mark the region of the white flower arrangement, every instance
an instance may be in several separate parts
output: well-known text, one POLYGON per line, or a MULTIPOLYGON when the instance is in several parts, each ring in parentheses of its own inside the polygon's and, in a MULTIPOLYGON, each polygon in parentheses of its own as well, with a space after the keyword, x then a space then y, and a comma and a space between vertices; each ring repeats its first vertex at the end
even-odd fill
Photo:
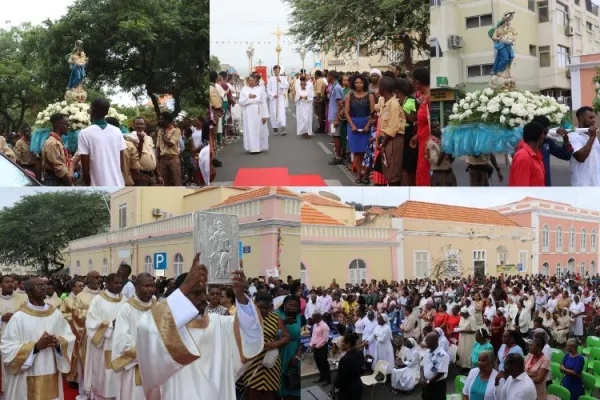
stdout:
POLYGON ((568 119, 570 111, 569 107, 559 103, 552 97, 541 95, 535 95, 528 91, 497 92, 489 88, 466 94, 465 98, 454 104, 450 118, 450 124, 455 125, 474 123, 499 124, 509 129, 520 127, 531 121, 536 116, 543 115, 547 117, 553 125, 559 125, 568 119))
POLYGON ((175 118, 175 122, 179 123, 183 121, 187 116, 188 115, 186 111, 182 110, 175 118))
MULTIPOLYGON (((69 126, 69 130, 76 131, 89 127, 91 123, 89 112, 90 105, 86 103, 68 103, 65 101, 49 104, 46 109, 38 114, 35 126, 40 127, 49 125, 51 114, 60 113, 68 116, 70 124, 69 126)), ((127 116, 121 114, 115 109, 111 107, 107 116, 117 118, 121 124, 127 120, 127 116)))

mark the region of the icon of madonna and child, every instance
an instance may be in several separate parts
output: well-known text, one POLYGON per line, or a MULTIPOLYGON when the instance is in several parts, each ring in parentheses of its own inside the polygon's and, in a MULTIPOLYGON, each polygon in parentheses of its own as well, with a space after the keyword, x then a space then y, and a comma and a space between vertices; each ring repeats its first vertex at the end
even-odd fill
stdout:
POLYGON ((66 56, 70 67, 70 73, 65 99, 68 101, 86 102, 87 94, 83 88, 83 84, 86 76, 86 66, 88 62, 87 56, 83 50, 83 41, 77 40, 75 44, 75 47, 71 53, 66 56))
POLYGON ((517 33, 511 25, 515 12, 506 12, 494 28, 490 29, 488 34, 494 43, 494 63, 492 69, 492 76, 489 82, 490 88, 497 89, 510 90, 515 88, 515 81, 511 74, 511 67, 515 54, 514 49, 517 33))

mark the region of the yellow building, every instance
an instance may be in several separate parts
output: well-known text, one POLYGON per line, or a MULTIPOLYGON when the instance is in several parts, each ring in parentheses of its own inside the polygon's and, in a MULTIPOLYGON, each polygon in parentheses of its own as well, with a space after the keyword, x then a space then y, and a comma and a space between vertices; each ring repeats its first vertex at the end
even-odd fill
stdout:
POLYGON ((512 71, 519 89, 528 90, 563 99, 566 104, 570 104, 570 74, 568 68, 570 57, 600 52, 600 19, 597 5, 585 0, 551 0, 545 1, 523 0, 431 0, 431 70, 433 94, 432 117, 441 117, 442 124, 446 121, 454 100, 452 88, 468 91, 487 87, 494 59, 493 43, 487 33, 501 19, 505 12, 516 11, 512 24, 518 34, 515 46, 515 55, 512 71))
POLYGON ((247 276, 259 276, 277 273, 281 276, 291 275, 297 278, 300 255, 300 195, 284 188, 268 187, 255 189, 243 188, 210 187, 197 190, 181 188, 169 188, 152 187, 148 188, 126 188, 113 193, 111 197, 111 223, 110 232, 70 242, 68 252, 68 262, 71 274, 84 274, 94 269, 104 275, 116 271, 121 261, 132 265, 133 273, 149 272, 159 276, 174 277, 189 270, 194 255, 192 214, 198 211, 237 215, 240 221, 240 239, 244 245, 243 264, 247 276), (167 252, 167 268, 165 272, 153 270, 153 254, 167 252))
MULTIPOLYGON (((457 273, 464 275, 497 275, 502 272, 517 273, 531 273, 531 258, 534 241, 532 228, 521 227, 497 211, 409 201, 389 211, 374 207, 356 222, 346 223, 337 218, 341 211, 329 212, 324 208, 305 204, 302 208, 302 254, 301 277, 309 286, 326 286, 335 278, 339 284, 347 282, 355 283, 372 279, 400 280, 429 277, 447 277, 457 273)), ((338 208, 344 209, 343 203, 339 203, 338 208)))

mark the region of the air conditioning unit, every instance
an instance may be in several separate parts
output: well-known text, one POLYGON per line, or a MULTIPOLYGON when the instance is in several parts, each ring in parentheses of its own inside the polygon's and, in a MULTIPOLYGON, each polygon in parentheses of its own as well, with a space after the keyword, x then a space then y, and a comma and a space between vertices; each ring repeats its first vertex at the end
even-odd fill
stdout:
POLYGON ((454 49, 458 49, 463 47, 463 39, 461 36, 457 35, 449 35, 448 38, 448 47, 454 49))
POLYGON ((163 215, 163 211, 159 208, 153 208, 152 211, 152 215, 155 217, 159 217, 163 215))
POLYGON ((575 33, 574 28, 574 27, 570 25, 565 27, 565 35, 569 37, 575 36, 574 35, 575 33))

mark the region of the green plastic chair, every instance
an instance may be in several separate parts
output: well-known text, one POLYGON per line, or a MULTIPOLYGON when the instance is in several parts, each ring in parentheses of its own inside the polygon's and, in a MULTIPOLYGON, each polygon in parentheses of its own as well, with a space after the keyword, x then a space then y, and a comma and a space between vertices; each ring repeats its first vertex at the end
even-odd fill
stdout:
POLYGON ((551 358, 551 362, 562 363, 564 356, 564 352, 559 349, 552 348, 551 351, 552 351, 551 358))
POLYGON ((455 377, 455 393, 460 394, 464 393, 463 392, 463 389, 467 379, 467 376, 461 375, 459 375, 455 377))
POLYGON ((559 385, 555 384, 550 384, 547 389, 547 393, 550 394, 554 395, 558 397, 562 400, 570 400, 571 396, 569 390, 559 385))
POLYGON ((595 379, 595 388, 600 389, 600 362, 594 362, 593 370, 593 375, 595 379))
POLYGON ((591 347, 588 365, 587 369, 593 370, 594 366, 595 363, 600 360, 600 348, 594 348, 596 347, 592 348, 591 347))
POLYGON ((600 347, 600 338, 596 336, 588 336, 586 339, 586 346, 588 347, 583 348, 582 353, 582 354, 587 355, 591 354, 590 353, 592 348, 596 347, 600 347))
POLYGON ((560 364, 552 361, 551 365, 552 381, 555 384, 560 385, 562 381, 563 377, 563 373, 560 370, 560 364))
POLYGON ((591 396, 583 395, 578 398, 578 400, 599 400, 596 398, 591 396))
POLYGON ((591 396, 593 391, 595 388, 596 380, 594 376, 584 371, 582 373, 582 378, 585 390, 585 394, 591 396))

